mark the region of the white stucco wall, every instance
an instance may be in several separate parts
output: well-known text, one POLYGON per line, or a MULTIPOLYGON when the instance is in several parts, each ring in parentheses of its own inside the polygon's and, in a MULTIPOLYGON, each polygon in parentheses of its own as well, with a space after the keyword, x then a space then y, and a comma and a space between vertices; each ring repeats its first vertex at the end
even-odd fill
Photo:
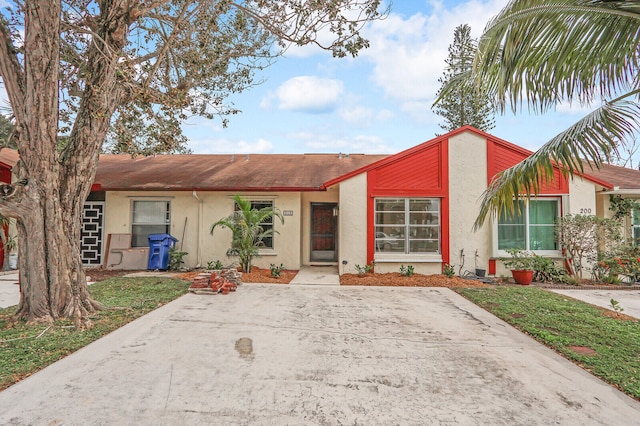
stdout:
POLYGON ((450 263, 455 266, 456 273, 462 268, 462 274, 466 270, 475 271, 476 263, 478 268, 488 270, 489 259, 492 255, 492 234, 491 221, 487 220, 481 229, 474 232, 473 226, 479 211, 479 199, 482 193, 487 187, 487 146, 485 138, 472 133, 465 132, 449 139, 449 190, 450 200, 449 204, 450 218, 450 263), (476 250, 478 255, 476 259, 476 250))
MULTIPOLYGON (((105 236, 111 233, 131 233, 131 208, 133 200, 167 200, 171 202, 171 217, 170 234, 179 239, 177 247, 189 253, 184 258, 186 267, 206 266, 207 262, 219 260, 226 264, 234 260, 227 257, 226 252, 230 246, 231 232, 227 229, 217 228, 211 236, 209 232, 211 225, 218 220, 229 215, 233 210, 233 193, 217 192, 172 192, 166 192, 155 194, 148 192, 107 192, 106 197, 105 222, 105 236)), ((275 219, 275 229, 279 234, 274 235, 274 250, 264 250, 254 263, 257 267, 268 268, 270 263, 283 264, 286 268, 295 269, 300 268, 300 224, 301 214, 300 193, 257 193, 240 194, 252 200, 274 200, 275 207, 282 211, 291 210, 294 215, 285 217, 284 225, 275 219)), ((146 263, 137 266, 142 269, 146 268, 146 263)))
POLYGON ((339 222, 339 269, 340 273, 356 273, 355 265, 367 265, 367 174, 363 173, 340 183, 340 190, 339 197, 340 201, 339 222))
POLYGON ((596 196, 596 184, 578 177, 570 179, 569 184, 569 189, 570 195, 566 204, 565 214, 570 214, 575 215, 579 214, 584 215, 597 215, 596 196))

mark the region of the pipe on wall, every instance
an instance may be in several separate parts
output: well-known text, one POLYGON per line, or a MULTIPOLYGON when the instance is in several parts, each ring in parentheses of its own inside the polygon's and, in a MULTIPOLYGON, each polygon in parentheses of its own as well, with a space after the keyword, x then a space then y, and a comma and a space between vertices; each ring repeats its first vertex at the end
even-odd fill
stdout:
POLYGON ((203 201, 198 195, 196 190, 192 190, 192 196, 199 202, 198 211, 198 216, 196 224, 197 224, 196 237, 197 235, 196 242, 196 268, 201 267, 201 240, 202 236, 201 235, 203 211, 203 201))

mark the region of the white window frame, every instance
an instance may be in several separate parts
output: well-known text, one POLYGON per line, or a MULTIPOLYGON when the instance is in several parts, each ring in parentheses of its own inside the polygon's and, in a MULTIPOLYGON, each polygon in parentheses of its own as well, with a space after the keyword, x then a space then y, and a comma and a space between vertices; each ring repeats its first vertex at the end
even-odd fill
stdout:
POLYGON ((634 246, 639 246, 640 244, 640 236, 637 240, 635 236, 637 230, 639 237, 640 235, 640 211, 632 211, 631 218, 631 237, 634 246), (637 214, 638 218, 638 222, 636 225, 635 220, 637 214))
MULTIPOLYGON (((260 255, 273 255, 275 252, 276 241, 275 222, 273 216, 271 218, 271 222, 264 222, 263 225, 270 225, 274 231, 271 236, 271 246, 266 246, 260 247, 258 251, 260 255)), ((255 204, 271 204, 271 208, 275 209, 275 199, 263 198, 257 198, 251 197, 246 199, 251 203, 251 208, 253 209, 255 204)), ((234 211, 238 210, 237 209, 237 205, 234 201, 233 204, 234 211)))
MULTIPOLYGON (((387 197, 374 197, 374 260, 377 262, 396 262, 400 261, 407 262, 442 262, 442 200, 438 197, 421 197, 389 196, 387 197), (396 226, 405 228, 404 235, 404 243, 405 251, 401 253, 394 253, 379 251, 377 249, 379 243, 377 235, 379 226, 389 226, 389 224, 381 224, 377 223, 378 212, 377 207, 377 203, 381 200, 404 200, 404 215, 405 219, 403 224, 396 226), (420 227, 437 228, 437 252, 418 252, 414 253, 410 252, 410 232, 412 227, 420 227), (436 214, 438 219, 437 225, 418 225, 410 223, 410 205, 411 201, 437 201, 438 208, 436 212, 429 212, 436 214)), ((385 243, 383 238, 380 242, 385 243)))
MULTIPOLYGON (((558 248, 557 250, 535 250, 530 248, 530 228, 531 226, 529 218, 529 202, 532 201, 555 201, 557 204, 557 209, 556 218, 561 217, 562 213, 563 199, 561 196, 549 196, 547 197, 541 197, 533 198, 530 200, 523 199, 524 204, 525 226, 525 246, 522 250, 535 253, 542 256, 551 257, 562 257, 559 241, 557 244, 558 248)), ((499 236, 498 232, 499 222, 499 218, 496 214, 493 224, 494 257, 510 257, 509 253, 503 249, 499 249, 499 236)))
POLYGON ((171 201, 166 199, 133 199, 131 202, 131 247, 148 247, 148 240, 142 245, 136 245, 135 242, 137 238, 135 236, 134 230, 136 226, 164 226, 165 230, 165 233, 169 234, 171 225, 171 201), (165 217, 162 222, 160 221, 154 223, 146 222, 135 222, 135 213, 136 203, 164 203, 166 207, 165 217))

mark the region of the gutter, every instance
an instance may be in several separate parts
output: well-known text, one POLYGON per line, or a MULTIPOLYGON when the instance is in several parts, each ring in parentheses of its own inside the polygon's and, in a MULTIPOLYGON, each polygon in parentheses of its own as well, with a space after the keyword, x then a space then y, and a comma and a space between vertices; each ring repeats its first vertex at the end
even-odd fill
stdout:
POLYGON ((627 195, 640 195, 640 189, 620 189, 619 187, 615 187, 612 189, 605 189, 601 191, 604 194, 627 195))

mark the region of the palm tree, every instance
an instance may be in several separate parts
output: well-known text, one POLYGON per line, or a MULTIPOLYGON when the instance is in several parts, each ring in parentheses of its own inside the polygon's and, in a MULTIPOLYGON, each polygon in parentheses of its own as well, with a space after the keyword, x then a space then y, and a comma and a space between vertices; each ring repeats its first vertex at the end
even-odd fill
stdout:
POLYGON ((598 0, 513 0, 488 23, 478 45, 472 72, 451 83, 448 91, 469 80, 477 87, 482 87, 494 97, 496 109, 501 113, 509 106, 515 113, 525 105, 532 111, 543 113, 561 102, 587 104, 602 101, 600 106, 546 143, 533 155, 497 176, 482 196, 480 213, 474 226, 479 229, 489 214, 518 209, 513 195, 523 194, 526 198, 536 193, 547 178, 552 178, 554 165, 558 167, 566 177, 582 173, 586 163, 598 168, 617 154, 617 145, 633 140, 633 135, 640 127, 640 76, 638 71, 640 50, 640 3, 636 1, 598 0))
POLYGON ((234 255, 239 257, 242 270, 250 273, 253 257, 257 256, 260 248, 264 246, 264 240, 269 237, 273 236, 274 232, 273 226, 266 229, 262 226, 265 222, 269 222, 275 217, 279 218, 283 224, 284 219, 280 211, 272 207, 267 207, 260 209, 252 208, 251 202, 237 195, 233 199, 237 207, 235 211, 227 217, 219 220, 211 226, 210 233, 213 234, 215 228, 219 226, 229 228, 232 232, 232 243, 227 255, 234 255))

